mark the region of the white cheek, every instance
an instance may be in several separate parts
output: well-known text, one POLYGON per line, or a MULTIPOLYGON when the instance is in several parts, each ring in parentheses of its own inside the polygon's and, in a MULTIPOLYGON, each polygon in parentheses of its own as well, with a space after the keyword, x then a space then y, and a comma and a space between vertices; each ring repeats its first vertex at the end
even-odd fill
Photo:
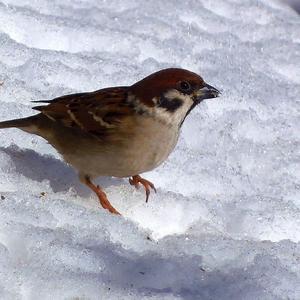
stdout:
POLYGON ((168 123, 176 126, 181 124, 185 117, 188 111, 193 104, 193 101, 191 97, 187 95, 185 95, 176 90, 172 90, 167 93, 164 96, 169 99, 173 99, 177 98, 182 100, 183 104, 174 112, 167 111, 165 108, 156 108, 156 112, 157 116, 163 118, 161 119, 167 120, 168 123))
POLYGON ((182 105, 178 109, 173 112, 169 111, 165 108, 157 106, 158 99, 153 97, 152 101, 156 104, 154 107, 150 107, 142 103, 138 99, 131 95, 130 95, 127 102, 133 104, 137 112, 143 114, 148 117, 153 117, 158 121, 169 126, 173 127, 179 127, 184 119, 188 111, 193 104, 193 100, 190 96, 182 94, 178 90, 174 89, 164 94, 164 96, 172 101, 172 99, 178 99, 182 100, 182 105))
POLYGON ((183 121, 188 111, 193 104, 193 99, 192 101, 191 97, 185 96, 182 97, 186 97, 182 100, 184 101, 182 106, 178 109, 174 115, 174 122, 177 122, 179 125, 183 121))

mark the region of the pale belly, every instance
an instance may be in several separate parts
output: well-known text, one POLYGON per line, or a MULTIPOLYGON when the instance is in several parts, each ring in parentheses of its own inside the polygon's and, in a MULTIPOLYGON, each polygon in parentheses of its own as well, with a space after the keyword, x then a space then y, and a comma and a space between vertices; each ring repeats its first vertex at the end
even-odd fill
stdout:
POLYGON ((63 135, 65 140, 58 140, 56 132, 52 133, 57 137, 55 138, 49 136, 45 137, 61 154, 64 158, 66 162, 73 166, 80 174, 87 175, 93 178, 100 176, 129 177, 151 170, 158 166, 167 158, 174 148, 177 142, 179 133, 178 129, 172 128, 168 126, 151 120, 147 121, 143 120, 142 124, 136 128, 140 128, 129 138, 122 141, 122 146, 118 145, 105 143, 100 141, 95 142, 95 139, 82 136, 78 136, 74 137, 73 133, 63 135), (66 138, 68 141, 68 145, 66 148, 66 138))

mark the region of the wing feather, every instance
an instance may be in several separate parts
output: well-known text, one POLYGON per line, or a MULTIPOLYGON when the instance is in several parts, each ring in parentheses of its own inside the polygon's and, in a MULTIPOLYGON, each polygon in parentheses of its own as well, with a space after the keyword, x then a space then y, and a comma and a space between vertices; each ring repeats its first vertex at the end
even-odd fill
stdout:
POLYGON ((97 136, 103 137, 110 132, 118 127, 124 117, 128 116, 133 110, 127 103, 127 87, 119 87, 115 88, 108 88, 89 93, 85 93, 73 94, 59 97, 49 101, 45 100, 34 102, 47 103, 49 105, 39 105, 32 108, 39 111, 53 121, 61 122, 62 125, 68 127, 82 130, 97 136))

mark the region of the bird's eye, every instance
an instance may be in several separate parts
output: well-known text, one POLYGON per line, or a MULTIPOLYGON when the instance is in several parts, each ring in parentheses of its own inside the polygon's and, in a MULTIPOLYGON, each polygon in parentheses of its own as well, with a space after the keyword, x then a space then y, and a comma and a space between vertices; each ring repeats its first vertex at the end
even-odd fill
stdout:
POLYGON ((190 92, 191 90, 191 86, 189 82, 185 81, 181 81, 179 84, 180 90, 184 92, 190 92))

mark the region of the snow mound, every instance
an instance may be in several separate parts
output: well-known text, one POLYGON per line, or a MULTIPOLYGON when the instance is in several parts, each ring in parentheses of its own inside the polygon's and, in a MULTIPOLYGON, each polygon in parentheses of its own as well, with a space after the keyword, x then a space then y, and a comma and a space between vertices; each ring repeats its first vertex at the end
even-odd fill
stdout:
POLYGON ((300 18, 291 8, 276 0, 162 1, 58 1, 0 0, 0 82, 0 120, 32 115, 30 100, 47 99, 73 92, 88 91, 115 85, 128 85, 159 69, 174 66, 186 68, 202 75, 206 81, 222 90, 222 97, 204 102, 190 114, 184 125, 178 146, 163 165, 143 176, 155 183, 158 190, 146 205, 143 189, 136 191, 124 179, 98 178, 114 205, 125 217, 112 216, 100 208, 94 195, 80 184, 75 173, 44 140, 13 129, 0 131, 0 299, 300 299, 300 153, 299 149, 300 111, 300 18))

